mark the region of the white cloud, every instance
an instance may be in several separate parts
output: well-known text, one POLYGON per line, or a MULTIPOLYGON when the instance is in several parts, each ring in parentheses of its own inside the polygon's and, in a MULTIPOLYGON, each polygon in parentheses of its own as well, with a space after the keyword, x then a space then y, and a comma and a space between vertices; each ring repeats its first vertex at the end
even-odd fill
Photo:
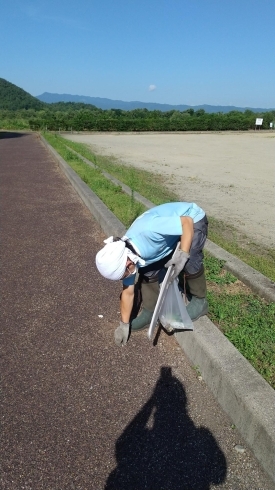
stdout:
POLYGON ((147 90, 152 91, 156 90, 156 85, 152 85, 154 84, 150 85, 149 84, 149 89, 147 90))

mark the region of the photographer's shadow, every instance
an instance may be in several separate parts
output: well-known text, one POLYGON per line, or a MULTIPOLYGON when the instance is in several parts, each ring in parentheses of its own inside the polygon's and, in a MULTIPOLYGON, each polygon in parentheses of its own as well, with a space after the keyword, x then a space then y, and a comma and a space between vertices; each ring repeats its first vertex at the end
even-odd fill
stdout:
POLYGON ((167 367, 161 367, 161 374, 151 397, 116 442, 116 449, 117 467, 109 476, 104 490, 208 490, 211 484, 220 484, 226 479, 226 460, 224 455, 210 431, 203 427, 196 427, 188 415, 187 406, 187 400, 184 388, 178 379, 172 375, 171 368, 167 367))

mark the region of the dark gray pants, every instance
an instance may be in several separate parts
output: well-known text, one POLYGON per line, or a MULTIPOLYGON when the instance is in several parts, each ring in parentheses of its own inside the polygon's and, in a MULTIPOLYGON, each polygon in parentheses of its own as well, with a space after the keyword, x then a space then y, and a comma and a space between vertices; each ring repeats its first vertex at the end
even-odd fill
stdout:
POLYGON ((194 275, 200 272, 203 267, 203 248, 205 244, 208 232, 208 221, 206 215, 201 220, 194 224, 194 234, 191 246, 190 253, 190 257, 184 269, 186 276, 190 275, 194 275))

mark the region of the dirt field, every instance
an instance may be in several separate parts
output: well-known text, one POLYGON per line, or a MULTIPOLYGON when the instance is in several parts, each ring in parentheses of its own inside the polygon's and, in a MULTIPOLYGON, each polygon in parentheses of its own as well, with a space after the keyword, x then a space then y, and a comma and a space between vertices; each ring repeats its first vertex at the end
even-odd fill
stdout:
POLYGON ((199 134, 179 133, 175 134, 167 133, 98 133, 86 135, 77 134, 66 136, 71 140, 88 144, 98 153, 108 156, 113 155, 122 162, 167 176, 167 186, 178 194, 180 200, 197 202, 209 216, 215 217, 235 226, 239 230, 243 232, 254 241, 269 247, 275 247, 274 209, 275 159, 275 133, 258 131, 247 133, 203 133, 199 134))

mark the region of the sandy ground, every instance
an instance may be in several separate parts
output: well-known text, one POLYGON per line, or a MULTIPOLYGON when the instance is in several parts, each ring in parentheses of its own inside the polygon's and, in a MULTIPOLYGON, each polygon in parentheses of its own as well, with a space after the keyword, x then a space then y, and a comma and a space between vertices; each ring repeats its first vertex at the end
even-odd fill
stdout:
POLYGON ((111 155, 128 164, 167 176, 167 186, 179 195, 179 200, 196 202, 205 210, 208 215, 222 220, 234 226, 240 231, 244 232, 251 240, 269 247, 275 247, 274 209, 275 159, 275 133, 258 131, 247 133, 179 133, 175 134, 167 133, 98 133, 86 135, 77 134, 66 136, 71 140, 88 144, 97 152, 107 156, 111 155))

